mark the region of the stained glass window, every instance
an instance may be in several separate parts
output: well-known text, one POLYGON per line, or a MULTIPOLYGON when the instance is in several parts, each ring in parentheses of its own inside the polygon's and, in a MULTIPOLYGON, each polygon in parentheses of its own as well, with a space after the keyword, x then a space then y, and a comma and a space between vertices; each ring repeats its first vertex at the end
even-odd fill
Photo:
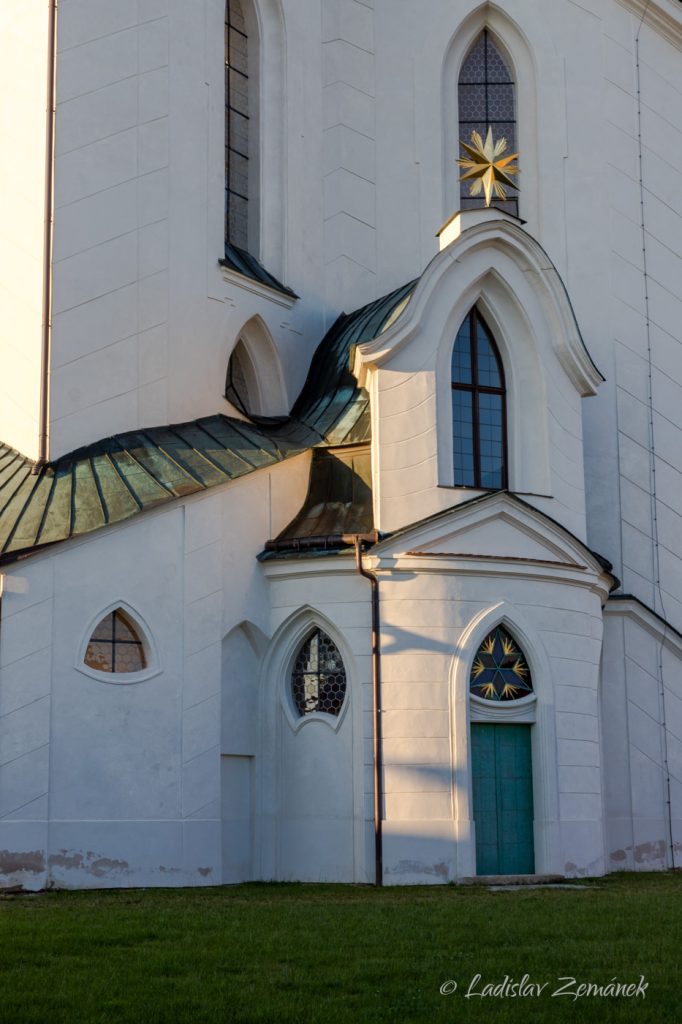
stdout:
MULTIPOLYGON (((494 139, 506 138, 509 154, 516 151, 515 87, 511 71, 488 31, 484 29, 475 42, 463 63, 460 75, 458 89, 459 123, 460 139, 470 143, 472 131, 477 131, 485 141, 488 127, 492 128, 494 139)), ((484 206, 484 197, 470 197, 468 182, 461 182, 461 210, 484 206)), ((518 199, 514 196, 504 200, 494 199, 493 204, 518 217, 518 199)))
POLYGON ((487 700, 498 701, 507 701, 519 699, 533 692, 531 673, 526 658, 516 642, 504 628, 499 626, 488 635, 480 646, 472 666, 470 677, 470 692, 487 700))
POLYGON ((346 673, 340 653, 331 638, 318 627, 303 643, 298 653, 291 676, 292 688, 295 705, 301 717, 318 711, 338 716, 344 701, 346 689, 346 673))
POLYGON ((505 390, 503 368, 493 337, 479 312, 474 308, 469 313, 459 330, 453 347, 451 367, 453 426, 454 485, 486 489, 500 489, 506 487, 506 443, 505 390))
POLYGON ((248 249, 249 147, 249 89, 248 38, 240 0, 226 0, 225 15, 225 240, 240 248, 248 249))
POLYGON ((143 643, 135 627, 128 616, 120 608, 103 618, 94 630, 87 647, 84 661, 87 666, 102 672, 113 673, 128 673, 142 671, 147 665, 143 643))

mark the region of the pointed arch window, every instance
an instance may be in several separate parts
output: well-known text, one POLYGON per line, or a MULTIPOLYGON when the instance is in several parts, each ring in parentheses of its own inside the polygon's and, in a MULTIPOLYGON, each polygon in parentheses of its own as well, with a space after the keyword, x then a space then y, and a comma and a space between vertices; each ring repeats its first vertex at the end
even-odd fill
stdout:
MULTIPOLYGON (((458 83, 459 139, 469 143, 472 131, 477 131, 484 139, 490 126, 495 140, 502 138, 507 140, 509 153, 516 152, 516 127, 515 82, 509 64, 496 45, 487 27, 478 36, 463 63, 458 83)), ((470 197, 469 192, 469 183, 462 181, 460 195, 461 210, 483 207, 485 202, 483 197, 470 197)), ((492 204, 518 217, 518 197, 511 196, 505 201, 494 199, 492 204)))
POLYGON ((225 13, 225 241, 243 250, 248 250, 248 236, 250 132, 249 88, 249 41, 241 0, 226 0, 225 13))
POLYGON ((129 616, 122 609, 118 608, 102 618, 93 631, 86 648, 84 660, 86 666, 100 672, 121 674, 140 672, 147 668, 148 662, 143 641, 136 627, 129 616))
POLYGON ((225 396, 242 414, 249 416, 259 413, 257 398, 258 389, 255 374, 255 370, 244 341, 240 339, 234 349, 229 359, 227 372, 225 396))
POLYGON ((470 312, 459 329, 452 352, 451 369, 453 432, 454 485, 486 489, 501 489, 507 487, 506 428, 506 392, 502 362, 491 332, 475 307, 470 312))
POLYGON ((342 709, 346 692, 346 672, 341 654, 332 639, 321 628, 316 628, 302 644, 296 657, 291 675, 291 688, 294 704, 300 717, 318 712, 338 716, 342 709))
POLYGON ((506 702, 520 699, 534 693, 530 668, 521 648, 507 630, 500 625, 483 640, 474 659, 470 675, 470 693, 489 701, 506 702))

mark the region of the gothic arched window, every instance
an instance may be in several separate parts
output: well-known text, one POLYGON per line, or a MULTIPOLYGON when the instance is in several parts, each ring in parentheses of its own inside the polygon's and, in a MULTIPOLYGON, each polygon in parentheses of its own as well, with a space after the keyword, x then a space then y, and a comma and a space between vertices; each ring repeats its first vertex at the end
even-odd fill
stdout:
MULTIPOLYGON (((488 29, 484 29, 474 43, 463 63, 460 74, 458 88, 459 128, 460 140, 470 143, 472 131, 477 131, 485 141, 488 128, 492 129, 494 140, 506 138, 509 154, 516 152, 515 86, 511 69, 497 47, 488 29)), ((461 210, 482 207, 485 201, 483 196, 473 197, 469 196, 469 182, 462 182, 460 196, 461 210)), ((518 199, 513 196, 504 201, 494 198, 493 204, 518 217, 518 199)))
POLYGON ((533 692, 533 687, 530 669, 524 654, 514 639, 502 626, 497 626, 484 640, 480 646, 472 666, 470 677, 470 692, 479 697, 493 701, 507 701, 516 700, 526 696, 533 692))
POLYGON ((225 15, 225 241, 241 249, 248 250, 249 164, 250 137, 249 126, 250 119, 249 102, 249 42, 242 7, 241 0, 226 0, 225 15))
POLYGON ((479 312, 474 307, 467 316, 459 329, 452 352, 451 371, 452 396, 454 485, 485 489, 501 489, 507 487, 506 450, 506 394, 502 363, 492 335, 479 312))
POLYGON ((346 673, 341 654, 331 638, 322 629, 316 628, 301 645, 296 657, 291 676, 291 683, 293 700, 299 717, 320 711, 338 717, 342 708, 346 691, 346 673))
POLYGON ((240 339, 234 349, 229 359, 227 372, 225 396, 236 408, 246 416, 250 416, 259 412, 257 397, 257 387, 254 366, 244 341, 240 339))
POLYGON ((147 668, 148 663, 142 639, 131 619, 122 609, 118 608, 105 616, 94 629, 87 645, 84 660, 86 666, 97 671, 117 674, 139 672, 147 668))

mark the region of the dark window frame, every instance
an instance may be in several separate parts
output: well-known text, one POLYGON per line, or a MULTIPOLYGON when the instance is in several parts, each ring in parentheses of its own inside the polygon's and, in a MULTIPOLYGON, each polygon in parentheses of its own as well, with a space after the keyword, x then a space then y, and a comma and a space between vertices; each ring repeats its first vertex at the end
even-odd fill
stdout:
MULTIPOLYGON (((250 123, 250 116, 232 104, 230 74, 237 74, 248 83, 250 75, 230 65, 230 54, 234 32, 246 41, 248 59, 248 34, 233 24, 231 7, 233 0, 226 0, 225 5, 225 182, 225 218, 224 227, 225 243, 238 244, 231 234, 230 226, 231 196, 235 197, 246 202, 246 215, 248 224, 249 197, 248 192, 249 153, 243 153, 232 144, 233 118, 238 116, 250 123), (245 161, 247 177, 247 196, 231 187, 232 154, 245 161)), ((240 248, 249 249, 243 243, 240 248)))
POLYGON ((469 338, 471 366, 471 384, 456 382, 451 378, 451 391, 468 391, 472 396, 472 425, 474 484, 468 484, 457 481, 454 454, 454 423, 453 427, 453 476, 454 486, 487 491, 506 490, 508 485, 507 405, 506 400, 506 383, 503 363, 493 334, 479 310, 474 306, 469 312, 459 329, 453 347, 464 323, 469 322, 469 338), (492 488, 481 483, 480 429, 479 416, 479 396, 482 392, 501 396, 502 469, 500 487, 492 488), (487 339, 496 358, 501 384, 499 388, 483 385, 478 382, 478 326, 479 320, 485 330, 487 339))

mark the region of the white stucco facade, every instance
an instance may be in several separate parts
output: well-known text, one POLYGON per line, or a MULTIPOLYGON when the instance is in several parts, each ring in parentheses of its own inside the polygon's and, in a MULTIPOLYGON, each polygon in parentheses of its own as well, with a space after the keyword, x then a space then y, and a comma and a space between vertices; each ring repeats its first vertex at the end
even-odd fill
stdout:
MULTIPOLYGON (((0 556, 0 882, 29 888, 225 884, 254 879, 375 882, 372 601, 369 582, 358 574, 351 541, 263 550, 293 522, 313 491, 313 445, 370 447, 373 536, 365 536, 364 565, 378 578, 381 693, 381 814, 384 884, 441 884, 477 875, 477 806, 472 727, 529 726, 534 872, 569 877, 680 866, 682 848, 682 126, 682 5, 675 0, 557 0, 550 11, 538 0, 240 0, 249 37, 249 252, 276 281, 225 266, 225 0, 60 0, 56 44, 56 98, 48 462, 62 466, 99 440, 218 415, 246 419, 224 395, 229 357, 241 342, 254 410, 276 425, 296 404, 318 346, 338 317, 417 279, 388 322, 349 345, 347 364, 368 397, 372 441, 305 441, 285 460, 139 510, 110 525, 0 556), (495 208, 463 211, 439 241, 436 232, 458 211, 458 88, 462 61, 485 29, 513 71, 520 177, 519 218, 495 208), (486 490, 458 485, 453 459, 452 350, 460 325, 475 306, 493 333, 505 382, 506 488, 486 490), (331 638, 343 663, 347 687, 339 714, 301 714, 291 688, 296 655, 315 627, 331 638), (470 695, 471 668, 483 641, 499 626, 515 639, 532 673, 533 695, 497 705, 470 695), (146 667, 131 675, 93 671, 84 662, 91 633, 104 616, 121 608, 144 642, 146 667)), ((17 161, 0 169, 4 231, 0 260, 0 441, 33 460, 38 454, 43 292, 44 97, 49 51, 44 7, 27 2, 0 16, 29 59, 2 63, 3 91, 18 94, 6 131, 17 161), (8 89, 30 75, 33 88, 8 89)), ((0 553, 19 529, 9 521, 16 493, 0 490, 0 553)), ((61 513, 73 527, 80 513, 76 489, 61 513)))

